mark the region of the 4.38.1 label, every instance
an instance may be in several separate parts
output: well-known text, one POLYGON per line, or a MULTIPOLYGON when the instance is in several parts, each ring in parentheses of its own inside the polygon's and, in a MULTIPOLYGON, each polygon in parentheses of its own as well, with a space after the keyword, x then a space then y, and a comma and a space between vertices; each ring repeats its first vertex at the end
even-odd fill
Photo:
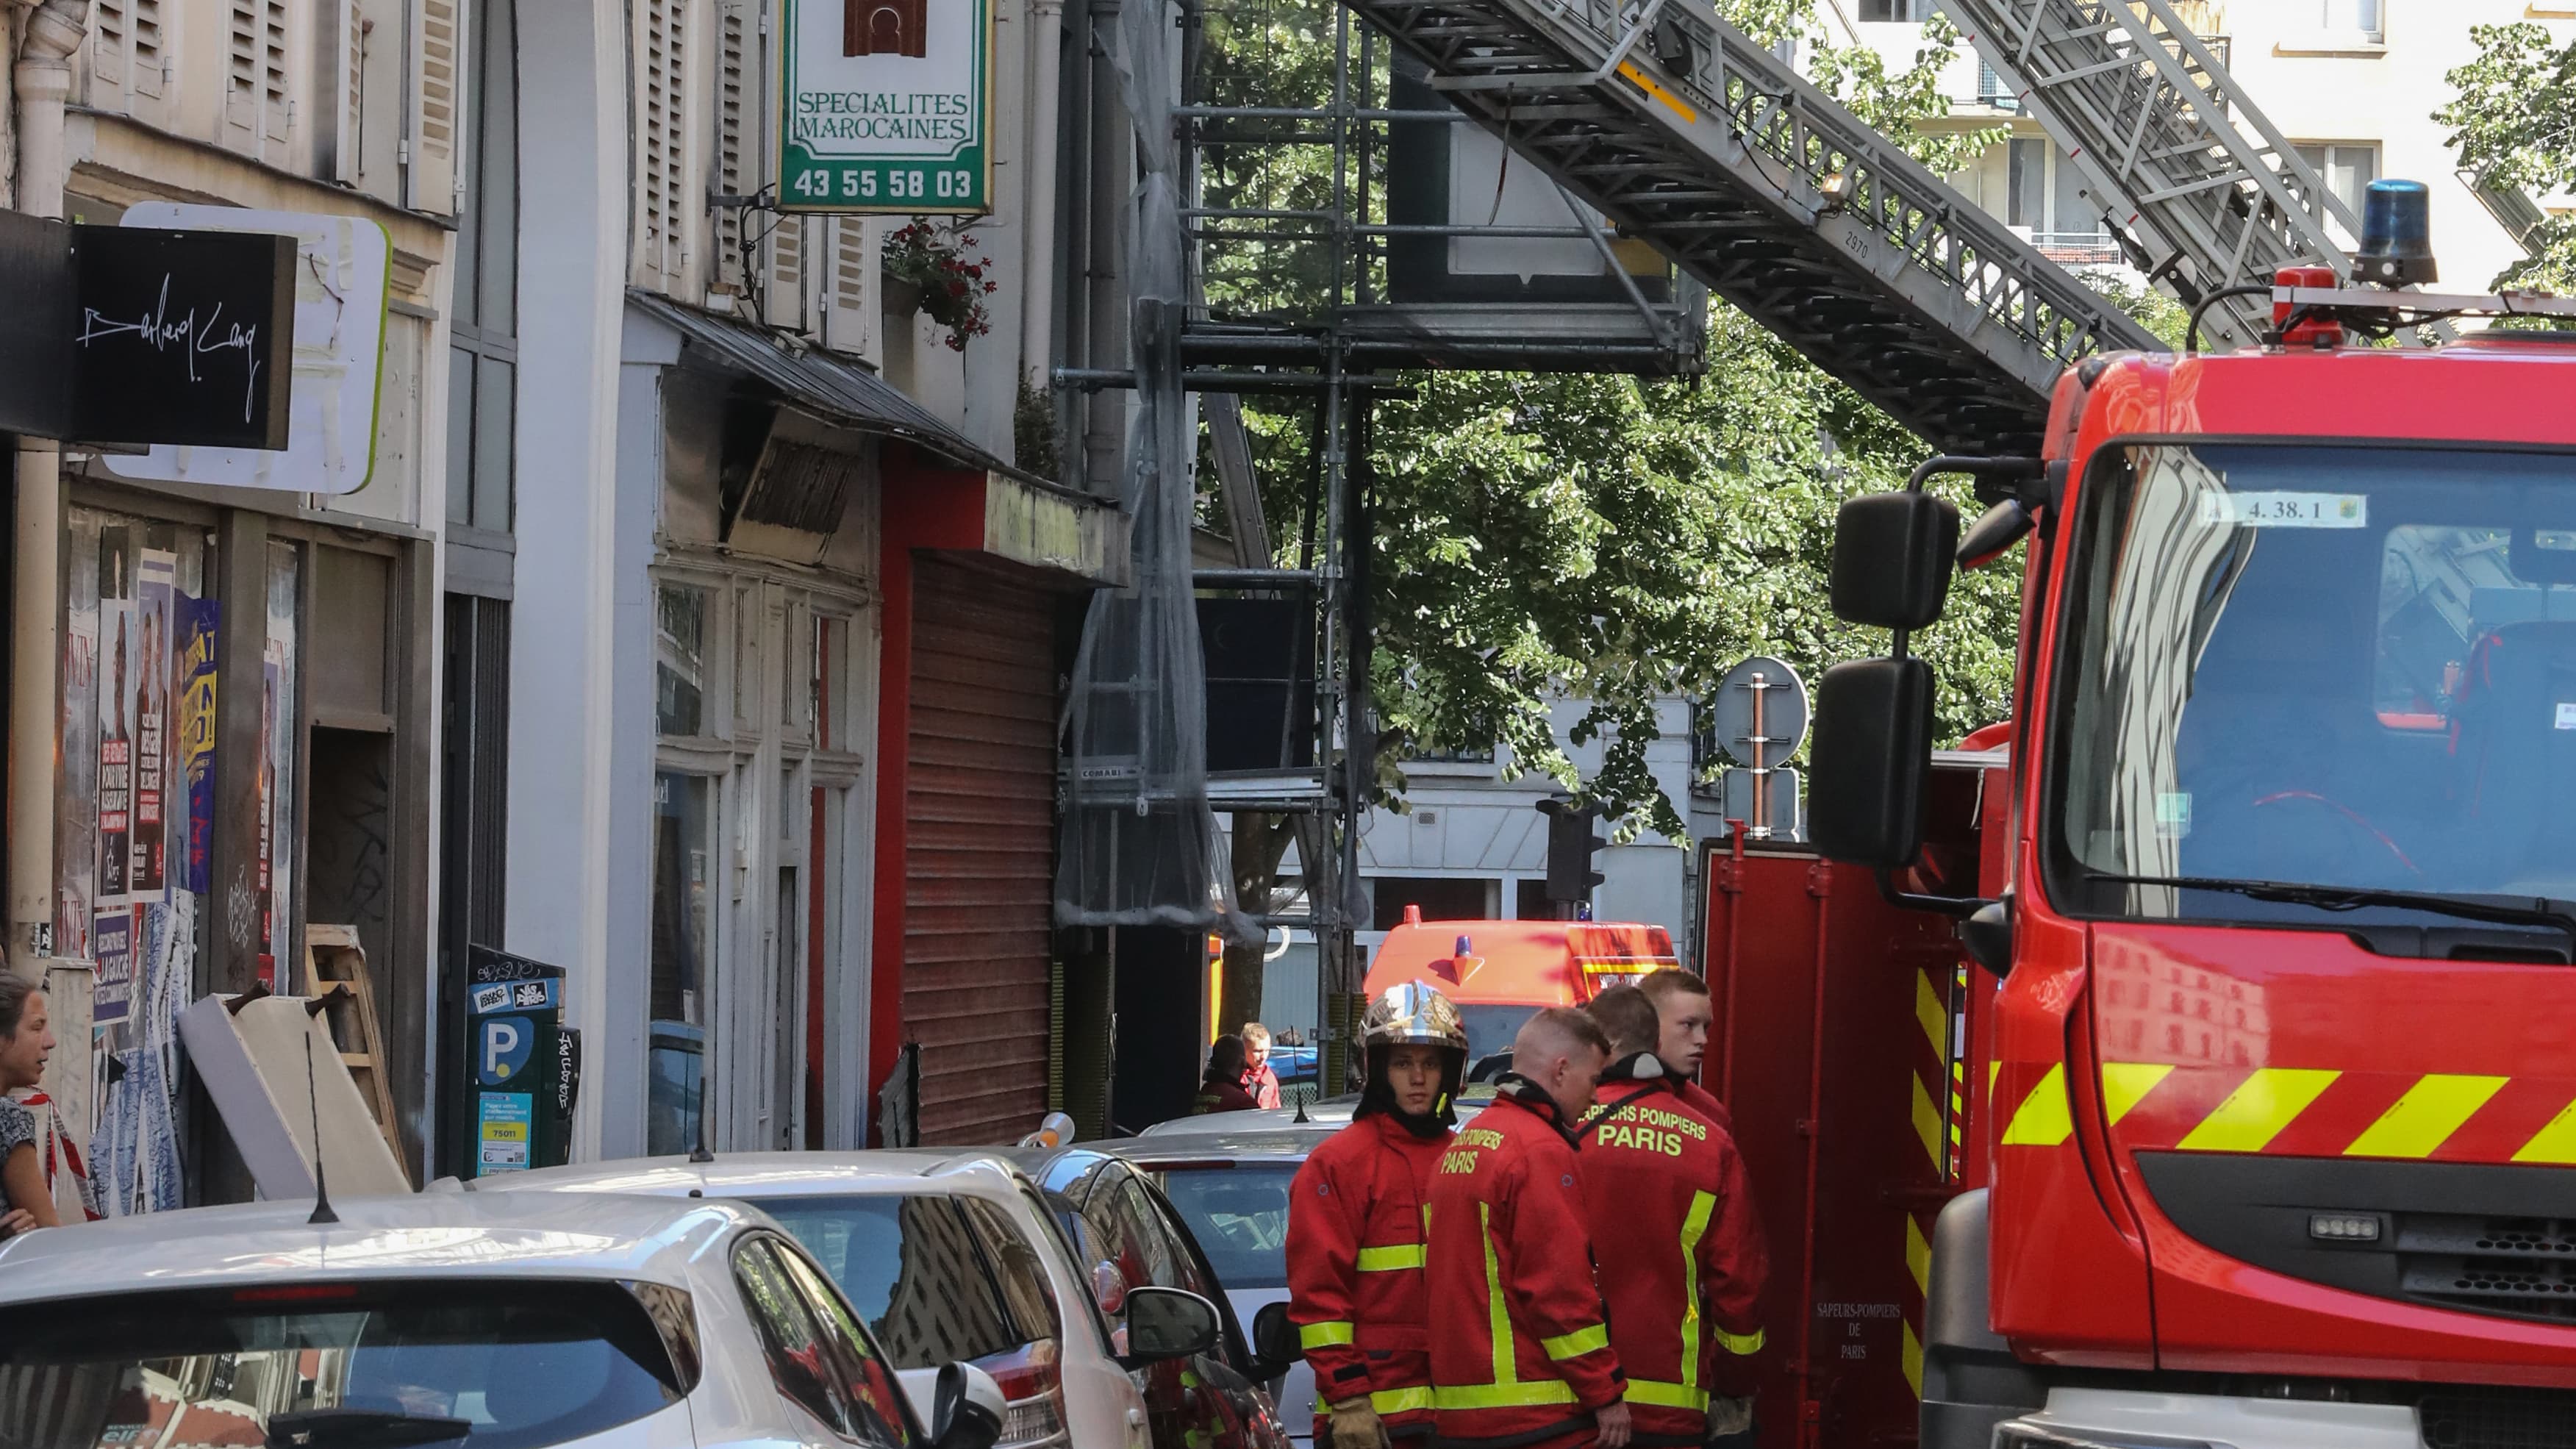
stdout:
POLYGON ((990 0, 785 0, 783 22, 781 154, 777 204, 790 211, 982 214, 990 208, 990 0))

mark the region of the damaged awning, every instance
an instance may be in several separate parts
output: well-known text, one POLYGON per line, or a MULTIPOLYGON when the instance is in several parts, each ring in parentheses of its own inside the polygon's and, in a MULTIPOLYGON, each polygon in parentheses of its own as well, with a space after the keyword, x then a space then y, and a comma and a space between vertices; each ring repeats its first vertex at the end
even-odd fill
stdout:
POLYGON ((1124 585, 1129 575, 1129 524, 1114 504, 1022 471, 983 449, 874 372, 840 355, 745 321, 688 307, 653 293, 630 289, 629 305, 680 333, 685 347, 719 370, 752 378, 832 425, 907 442, 936 462, 982 482, 981 552, 1104 587, 1124 585))

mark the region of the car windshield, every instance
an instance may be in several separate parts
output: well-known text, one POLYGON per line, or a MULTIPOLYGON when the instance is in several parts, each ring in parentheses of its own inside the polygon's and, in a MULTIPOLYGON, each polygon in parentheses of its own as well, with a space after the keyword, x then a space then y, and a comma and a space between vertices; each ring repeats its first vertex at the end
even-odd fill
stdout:
POLYGON ((0 1445, 119 1449, 159 1445, 253 1446, 291 1441, 307 1449, 398 1449, 461 1443, 473 1449, 536 1449, 597 1434, 679 1402, 695 1381, 694 1349, 676 1358, 666 1343, 694 1344, 689 1296, 665 1287, 611 1281, 439 1280, 257 1286, 217 1293, 165 1292, 19 1304, 0 1318, 0 1445))
POLYGON ((1153 1170, 1153 1177, 1206 1256, 1218 1280, 1227 1290, 1285 1287, 1285 1250, 1290 1185, 1297 1170, 1291 1165, 1245 1166, 1153 1170))
POLYGON ((770 1197, 755 1202, 807 1249, 835 1282, 899 1368, 932 1368, 953 1360, 978 1360, 1012 1352, 1049 1332, 1043 1324, 1024 1329, 1014 1318, 970 1223, 954 1202, 942 1195, 863 1195, 840 1197, 770 1197))
POLYGON ((2099 462, 2083 487, 2058 737, 2063 743, 2057 863, 2089 907, 2155 917, 2316 918, 2315 906, 2113 877, 2281 882, 2490 900, 2576 897, 2576 458, 2534 454, 2297 446, 2131 446, 2099 462))
POLYGON ((1519 1030, 1540 1008, 1533 1004, 1461 1003, 1457 1008, 1469 1039, 1469 1060, 1472 1065, 1497 1054, 1508 1053, 1519 1030))

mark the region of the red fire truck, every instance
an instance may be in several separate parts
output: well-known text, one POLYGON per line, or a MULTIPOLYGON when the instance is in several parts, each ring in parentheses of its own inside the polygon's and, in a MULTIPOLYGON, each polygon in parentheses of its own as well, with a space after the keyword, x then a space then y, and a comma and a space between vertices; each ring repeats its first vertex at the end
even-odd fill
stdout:
MULTIPOLYGON (((1766 1446, 2190 1446, 2460 1449, 2576 1445, 2576 335, 2489 330, 2437 348, 2367 345, 2430 315, 2576 310, 2557 298, 2460 298, 2338 287, 2331 274, 2283 273, 2269 345, 2229 355, 2096 356, 2059 381, 2041 458, 1933 459, 1906 492, 1854 500, 1842 513, 1831 582, 1839 615, 1894 631, 1890 655, 1829 670, 1815 706, 1809 854, 1728 840, 1710 848, 1704 965, 1720 1009, 1708 1080, 1731 1103, 1773 1238, 1773 1375, 1760 1410, 1766 1446), (1905 646, 1938 619, 1953 558, 1980 563, 2028 539, 2014 719, 1934 753, 1931 673, 1905 646), (1967 531, 1922 480, 1970 473, 1988 512, 1967 531)), ((2362 274, 2397 286, 2428 279, 2419 186, 2379 183, 2370 195, 2362 274)))

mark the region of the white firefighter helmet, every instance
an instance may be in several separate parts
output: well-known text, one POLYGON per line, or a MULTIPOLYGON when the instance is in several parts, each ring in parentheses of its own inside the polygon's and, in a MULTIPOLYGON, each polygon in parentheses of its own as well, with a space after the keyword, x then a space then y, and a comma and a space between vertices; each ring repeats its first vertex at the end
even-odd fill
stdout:
POLYGON ((1417 980, 1388 988, 1367 1006, 1362 1022, 1362 1039, 1365 1047, 1425 1045, 1451 1049, 1463 1054, 1468 1049, 1468 1039, 1456 1007, 1438 991, 1417 980))

